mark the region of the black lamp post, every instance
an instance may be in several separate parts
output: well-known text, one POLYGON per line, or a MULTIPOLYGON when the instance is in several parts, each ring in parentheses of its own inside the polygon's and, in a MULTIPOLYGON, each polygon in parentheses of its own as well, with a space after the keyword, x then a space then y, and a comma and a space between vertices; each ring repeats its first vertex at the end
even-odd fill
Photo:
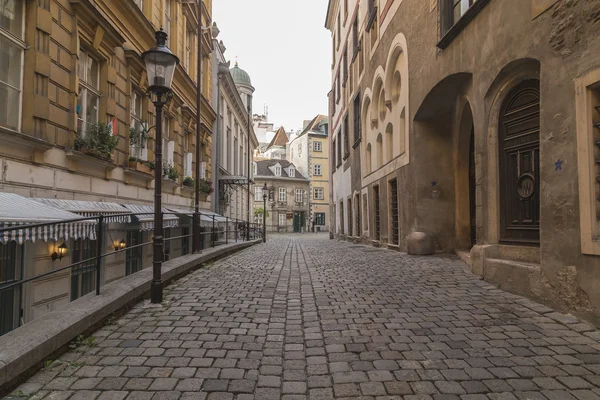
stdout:
POLYGON ((268 188, 266 182, 265 183, 263 187, 263 238, 263 242, 266 242, 266 234, 267 230, 266 225, 266 218, 267 208, 266 208, 268 193, 268 188))
POLYGON ((168 102, 172 96, 171 86, 176 66, 180 60, 169 49, 167 45, 167 35, 162 29, 155 34, 156 46, 141 55, 146 65, 149 87, 147 94, 155 106, 156 112, 155 162, 154 219, 153 260, 153 279, 151 285, 151 302, 159 305, 162 301, 163 288, 161 269, 163 260, 163 223, 161 195, 162 183, 162 115, 163 108, 168 102))

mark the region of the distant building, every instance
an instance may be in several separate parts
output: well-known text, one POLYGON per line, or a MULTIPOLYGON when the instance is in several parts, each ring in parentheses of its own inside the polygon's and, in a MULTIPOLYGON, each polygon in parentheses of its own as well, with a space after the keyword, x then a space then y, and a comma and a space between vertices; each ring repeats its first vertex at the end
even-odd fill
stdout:
MULTIPOLYGON (((302 232, 307 230, 309 212, 308 205, 309 181, 297 169, 295 165, 286 160, 263 160, 254 162, 255 190, 255 210, 263 209, 263 187, 266 182, 269 192, 267 202, 267 232, 302 232)), ((255 213, 257 222, 260 222, 261 214, 255 213)))
POLYGON ((298 170, 309 180, 309 227, 311 231, 329 231, 329 150, 328 133, 329 121, 326 115, 317 115, 313 120, 305 121, 303 130, 288 143, 287 148, 288 160, 296 166, 298 170))
POLYGON ((264 148, 263 152, 257 155, 257 159, 272 159, 283 160, 287 159, 287 151, 286 147, 289 141, 289 137, 286 132, 284 127, 280 127, 275 134, 272 140, 264 148))
POLYGON ((252 95, 254 91, 249 75, 236 64, 231 70, 224 54, 226 49, 222 41, 217 40, 219 31, 215 24, 213 28, 213 43, 212 68, 213 80, 212 101, 217 110, 218 118, 213 130, 213 138, 212 160, 215 178, 213 198, 213 211, 227 217, 248 220, 248 209, 252 214, 253 206, 252 184, 248 189, 248 179, 252 179, 253 170, 251 164, 254 152, 259 145, 250 120, 251 114, 252 95))

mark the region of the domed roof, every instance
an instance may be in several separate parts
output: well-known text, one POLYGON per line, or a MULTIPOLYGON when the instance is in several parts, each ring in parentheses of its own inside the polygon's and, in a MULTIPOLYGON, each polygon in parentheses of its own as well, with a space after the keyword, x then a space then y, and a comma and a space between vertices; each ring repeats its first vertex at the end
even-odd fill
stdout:
POLYGON ((252 86, 251 80, 249 74, 238 66, 238 62, 237 61, 234 67, 230 69, 230 72, 235 83, 238 84, 245 84, 251 86, 252 86))

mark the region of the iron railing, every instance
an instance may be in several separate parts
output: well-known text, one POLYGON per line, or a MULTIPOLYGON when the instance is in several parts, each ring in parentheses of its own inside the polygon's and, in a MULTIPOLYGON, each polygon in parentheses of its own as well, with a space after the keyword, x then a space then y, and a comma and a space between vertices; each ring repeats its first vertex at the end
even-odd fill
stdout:
MULTIPOLYGON (((104 242, 105 235, 113 231, 131 230, 135 226, 130 223, 117 225, 116 229, 108 229, 106 220, 112 217, 131 217, 153 215, 149 213, 140 212, 138 213, 125 213, 90 216, 61 221, 4 227, 0 227, 0 238, 6 232, 38 228, 60 224, 91 222, 96 224, 96 253, 94 257, 79 260, 68 265, 31 277, 23 279, 24 272, 22 263, 20 279, 16 279, 16 270, 10 280, 0 281, 0 315, 8 315, 7 306, 14 307, 14 302, 7 301, 11 294, 18 293, 19 299, 18 304, 23 304, 23 285, 38 280, 84 265, 95 268, 95 294, 99 296, 103 283, 101 279, 101 272, 104 258, 152 245, 153 240, 133 245, 127 243, 125 248, 117 248, 113 251, 106 251, 108 244, 104 242)), ((194 221, 200 221, 200 251, 231 243, 261 239, 264 231, 262 224, 250 222, 248 230, 248 221, 202 213, 196 218, 192 219, 193 213, 186 213, 162 212, 164 222, 164 215, 174 215, 181 217, 178 225, 172 229, 192 228, 194 221), (181 224, 181 218, 186 217, 190 219, 190 223, 181 224), (250 237, 246 237, 248 231, 250 237)), ((8 323, 4 318, 0 318, 0 336, 23 324, 23 310, 19 309, 18 323, 10 327, 8 323)), ((171 259, 169 254, 165 254, 165 243, 173 241, 193 238, 193 229, 189 229, 189 234, 172 237, 164 238, 163 249, 163 260, 166 258, 171 259)), ((88 294, 94 290, 85 292, 82 290, 79 297, 88 294)), ((134 271, 129 275, 125 270, 125 277, 139 271, 134 271)), ((13 265, 17 268, 16 255, 13 265)), ((127 263, 127 258, 124 258, 123 263, 127 263)), ((187 250, 191 248, 188 241, 187 250)), ((144 269, 142 257, 142 267, 140 271, 144 269)), ((11 316, 15 310, 10 310, 11 316)))

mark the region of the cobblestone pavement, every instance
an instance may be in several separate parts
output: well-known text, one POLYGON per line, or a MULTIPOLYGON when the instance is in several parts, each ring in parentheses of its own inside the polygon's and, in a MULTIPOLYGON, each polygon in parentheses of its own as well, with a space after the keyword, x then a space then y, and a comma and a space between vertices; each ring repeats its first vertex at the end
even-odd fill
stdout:
POLYGON ((389 400, 434 400, 600 399, 600 335, 586 324, 523 298, 503 292, 467 273, 463 264, 452 257, 413 257, 385 250, 328 240, 327 235, 277 236, 265 245, 259 245, 188 275, 167 288, 166 301, 160 309, 141 303, 117 320, 110 323, 21 386, 20 393, 34 399, 115 399, 302 400, 352 399, 389 400))

